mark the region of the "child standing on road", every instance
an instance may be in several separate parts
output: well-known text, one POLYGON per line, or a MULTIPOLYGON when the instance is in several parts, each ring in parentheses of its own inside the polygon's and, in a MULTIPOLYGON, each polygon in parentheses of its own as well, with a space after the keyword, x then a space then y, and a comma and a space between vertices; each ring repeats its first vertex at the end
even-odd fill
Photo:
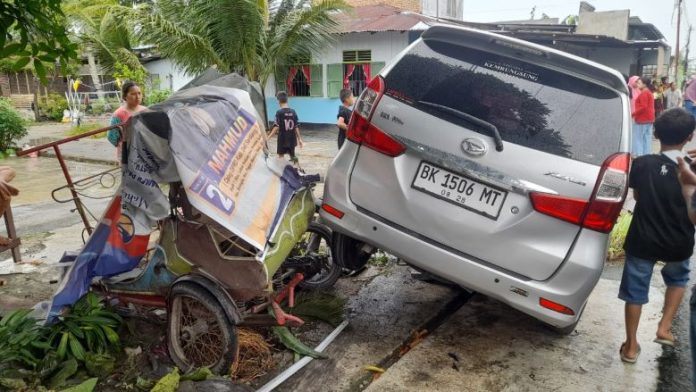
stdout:
POLYGON ((342 104, 339 108, 337 119, 337 125, 339 130, 338 139, 338 145, 339 151, 342 146, 344 142, 346 137, 346 133, 352 112, 352 108, 354 99, 351 89, 342 89, 340 92, 340 97, 342 104))
POLYGON ((637 341, 637 330, 643 304, 648 303, 648 294, 653 268, 658 260, 666 262, 661 272, 666 288, 662 318, 658 325, 655 342, 667 346, 675 345, 671 329, 673 320, 683 296, 690 272, 690 259, 694 246, 694 227, 688 218, 687 209, 678 180, 677 156, 683 155, 681 151, 685 144, 691 140, 696 123, 693 117, 683 109, 676 108, 665 111, 655 122, 655 134, 661 145, 660 154, 642 156, 634 159, 629 178, 629 186, 633 189, 636 205, 624 246, 626 258, 618 297, 625 301, 626 341, 621 345, 620 354, 622 362, 635 363, 640 353, 640 346, 637 341))
POLYGON ((277 93, 276 97, 281 108, 276 112, 274 125, 269 135, 269 139, 278 134, 277 149, 277 154, 283 158, 287 153, 292 161, 296 161, 295 148, 298 144, 302 148, 304 144, 301 138, 297 114, 294 109, 288 107, 288 96, 286 92, 282 91, 277 93))

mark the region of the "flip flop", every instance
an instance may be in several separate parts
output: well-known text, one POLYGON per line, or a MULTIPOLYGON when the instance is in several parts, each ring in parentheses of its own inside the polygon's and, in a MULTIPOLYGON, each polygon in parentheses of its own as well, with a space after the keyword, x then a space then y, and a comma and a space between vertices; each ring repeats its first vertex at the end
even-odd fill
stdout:
POLYGON ((637 352, 635 356, 636 357, 631 358, 624 355, 623 353, 623 349, 625 345, 625 343, 624 342, 621 346, 619 353, 621 358, 622 362, 630 364, 634 364, 636 363, 641 351, 640 345, 639 344, 637 352))
POLYGON ((652 341, 659 344, 660 344, 664 346, 673 347, 675 347, 675 343, 673 340, 661 338, 657 338, 652 341))

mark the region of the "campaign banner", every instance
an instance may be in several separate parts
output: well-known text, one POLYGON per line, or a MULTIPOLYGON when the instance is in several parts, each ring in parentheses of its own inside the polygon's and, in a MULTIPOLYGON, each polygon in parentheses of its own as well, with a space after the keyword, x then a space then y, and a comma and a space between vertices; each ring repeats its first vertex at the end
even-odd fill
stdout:
POLYGON ((294 189, 288 189, 281 176, 276 175, 267 165, 267 157, 264 153, 265 137, 263 130, 254 116, 244 109, 240 107, 232 124, 215 144, 216 147, 191 178, 187 178, 184 171, 180 170, 182 180, 192 205, 226 227, 259 250, 264 248, 278 214, 281 213, 294 189))
POLYGON ((88 291, 94 277, 109 277, 131 270, 136 267, 142 258, 146 254, 150 232, 149 228, 139 224, 138 220, 121 210, 121 196, 115 196, 92 234, 61 282, 56 292, 52 298, 47 321, 50 322, 61 314, 64 307, 72 305, 88 291))

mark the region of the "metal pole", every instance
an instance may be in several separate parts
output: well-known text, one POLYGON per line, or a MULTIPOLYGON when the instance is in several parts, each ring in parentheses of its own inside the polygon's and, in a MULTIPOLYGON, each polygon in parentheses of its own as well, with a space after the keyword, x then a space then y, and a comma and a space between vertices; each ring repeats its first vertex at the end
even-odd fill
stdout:
POLYGON ((682 0, 678 0, 677 21, 677 33, 676 38, 675 61, 675 79, 676 79, 679 72, 679 58, 680 36, 680 30, 681 10, 681 6, 682 0))
POLYGON ((74 200, 76 208, 84 224, 85 228, 90 235, 92 234, 93 230, 90 223, 88 218, 84 210, 81 200, 79 196, 75 190, 70 174, 66 165, 63 157, 61 153, 58 145, 53 145, 54 150, 57 158, 59 162, 69 188, 74 200))
POLYGON ((689 27, 686 44, 685 56, 684 67, 683 80, 686 80, 688 71, 690 42, 691 38, 692 30, 693 27, 690 24, 689 27))

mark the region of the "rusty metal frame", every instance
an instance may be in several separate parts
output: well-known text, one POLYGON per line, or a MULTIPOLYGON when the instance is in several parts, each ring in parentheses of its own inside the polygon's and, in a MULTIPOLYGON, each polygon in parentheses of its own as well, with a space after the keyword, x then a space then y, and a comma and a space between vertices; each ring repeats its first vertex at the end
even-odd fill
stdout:
POLYGON ((74 136, 48 143, 18 152, 17 156, 24 156, 35 152, 39 152, 46 149, 53 148, 55 155, 58 160, 67 183, 67 187, 71 193, 77 210, 82 220, 88 234, 92 235, 93 228, 90 222, 81 199, 75 188, 73 181, 60 149, 60 145, 64 144, 103 133, 116 128, 122 136, 124 124, 118 124, 109 126, 74 136))

